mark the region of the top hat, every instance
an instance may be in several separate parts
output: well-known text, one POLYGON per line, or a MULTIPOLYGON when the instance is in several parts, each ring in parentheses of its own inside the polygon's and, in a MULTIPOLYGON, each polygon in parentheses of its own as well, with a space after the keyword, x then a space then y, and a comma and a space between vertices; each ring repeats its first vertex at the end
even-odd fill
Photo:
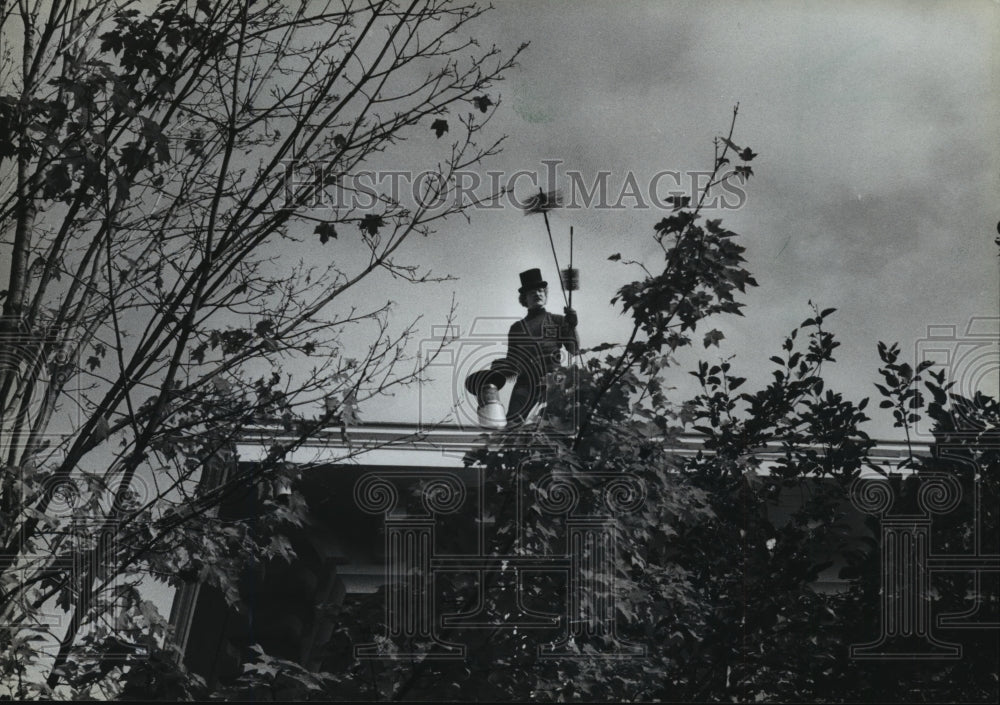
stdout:
POLYGON ((520 294, 532 289, 547 287, 547 282, 542 279, 540 269, 535 268, 524 271, 519 274, 521 286, 518 290, 520 294))

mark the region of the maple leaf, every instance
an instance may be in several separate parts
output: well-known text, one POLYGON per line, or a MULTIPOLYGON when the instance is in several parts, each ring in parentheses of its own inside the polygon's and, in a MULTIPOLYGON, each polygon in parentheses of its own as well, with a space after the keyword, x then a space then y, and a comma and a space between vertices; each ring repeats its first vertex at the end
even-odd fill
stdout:
POLYGON ((314 234, 319 235, 321 244, 325 244, 331 238, 337 239, 337 233, 333 224, 328 222, 326 223, 319 223, 314 230, 314 234))
POLYGON ((351 391, 345 397, 341 406, 341 418, 343 426, 354 425, 359 421, 359 407, 357 401, 355 392, 351 391))
POLYGON ((670 196, 665 199, 666 204, 671 205, 673 210, 678 210, 689 206, 690 202, 690 196, 670 196))
POLYGON ((752 167, 743 165, 745 166, 738 166, 734 169, 736 174, 742 176, 744 180, 748 178, 753 175, 752 167))
POLYGON ((435 133, 437 138, 440 138, 444 133, 449 131, 448 122, 445 120, 440 118, 431 123, 431 128, 435 133))
POLYGON ((190 359, 194 362, 199 364, 204 362, 205 353, 207 348, 207 344, 203 342, 189 352, 190 359))
POLYGON ((369 235, 374 236, 378 234, 378 230, 386 224, 382 216, 374 214, 369 214, 364 216, 359 223, 359 226, 363 232, 367 232, 369 235))
POLYGON ((484 95, 482 96, 474 97, 473 101, 475 105, 482 113, 486 113, 489 107, 493 104, 491 100, 488 96, 484 95))
POLYGON ((711 345, 718 347, 719 342, 724 338, 724 334, 717 330, 707 332, 704 338, 704 347, 707 348, 711 345))
POLYGON ((205 133, 200 129, 195 129, 185 141, 185 150, 191 154, 197 156, 201 154, 203 149, 203 144, 205 141, 205 133))
POLYGON ((680 213, 664 218, 654 226, 654 230, 662 235, 666 235, 672 232, 680 232, 692 221, 693 217, 690 213, 680 213))
POLYGON ((739 156, 741 160, 749 162, 757 156, 757 153, 754 152, 748 147, 739 152, 739 156))
POLYGON ((211 381, 216 392, 220 394, 226 395, 232 392, 232 385, 229 381, 219 377, 213 377, 211 381))
POLYGON ((264 319, 256 324, 255 330, 258 335, 262 337, 268 337, 273 330, 274 325, 272 320, 264 319))

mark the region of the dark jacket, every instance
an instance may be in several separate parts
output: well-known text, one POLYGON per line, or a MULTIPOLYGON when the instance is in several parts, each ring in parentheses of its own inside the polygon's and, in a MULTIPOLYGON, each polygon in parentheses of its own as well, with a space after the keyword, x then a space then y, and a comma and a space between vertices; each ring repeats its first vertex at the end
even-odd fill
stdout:
POLYGON ((523 319, 513 324, 508 332, 508 347, 506 357, 491 364, 490 370, 517 377, 510 399, 507 416, 508 423, 522 423, 536 403, 544 400, 546 389, 546 375, 559 365, 562 347, 574 355, 580 346, 576 330, 565 325, 564 316, 543 311, 537 313, 531 312, 523 319))

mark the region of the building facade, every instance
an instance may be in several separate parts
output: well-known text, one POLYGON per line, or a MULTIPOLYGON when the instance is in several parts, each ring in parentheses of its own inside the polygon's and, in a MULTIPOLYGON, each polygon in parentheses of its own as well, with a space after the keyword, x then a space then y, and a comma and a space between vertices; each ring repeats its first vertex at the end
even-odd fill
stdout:
MULTIPOLYGON (((295 491, 308 503, 309 519, 304 527, 290 527, 287 536, 298 558, 290 562, 279 559, 248 567, 240 588, 246 610, 231 609, 217 589, 193 583, 177 591, 170 619, 186 665, 214 685, 237 676, 251 644, 258 644, 268 653, 318 671, 337 668, 330 655, 342 605, 355 597, 385 594, 376 629, 384 633, 369 644, 355 645, 342 659, 407 655, 408 645, 419 643, 419 656, 428 648, 440 658, 462 658, 464 646, 441 635, 450 628, 483 629, 503 625, 540 630, 553 658, 576 637, 599 635, 614 659, 642 654, 642 646, 617 638, 615 600, 594 598, 593 581, 614 573, 615 537, 610 511, 632 511, 644 500, 641 486, 621 477, 596 478, 607 485, 611 504, 599 510, 581 511, 559 501, 574 491, 560 478, 547 478, 518 490, 517 501, 551 503, 551 513, 567 549, 561 553, 537 556, 511 551, 501 555, 490 549, 490 537, 497 528, 484 510, 490 479, 483 469, 465 466, 464 457, 489 439, 482 431, 451 427, 424 430, 395 424, 372 424, 351 428, 349 435, 337 428, 308 442, 289 455, 288 461, 306 467, 293 488, 272 487, 272 492, 295 491), (436 595, 441 576, 461 574, 510 594, 510 601, 461 607, 442 605, 436 595), (541 592, 545 573, 559 573, 564 612, 554 614, 531 603, 531 595, 541 592)), ((261 428, 259 434, 249 434, 237 448, 237 469, 252 469, 276 440, 274 428, 261 428)), ((255 490, 235 496, 220 508, 220 518, 248 518, 260 511, 261 495, 255 490)), ((909 453, 904 443, 880 442, 869 454, 876 462, 897 462, 909 453)), ((804 501, 801 488, 789 488, 772 507, 778 518, 791 515, 804 501)), ((814 586, 818 590, 842 590, 836 555, 814 586)), ((700 436, 682 437, 674 451, 681 456, 699 452, 700 436)), ((855 531, 865 533, 863 506, 845 508, 855 531)))

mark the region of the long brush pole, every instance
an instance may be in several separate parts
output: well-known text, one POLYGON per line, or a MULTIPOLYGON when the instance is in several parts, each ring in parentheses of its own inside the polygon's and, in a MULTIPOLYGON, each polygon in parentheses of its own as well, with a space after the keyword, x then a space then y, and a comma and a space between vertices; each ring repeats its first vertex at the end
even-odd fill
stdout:
MULTIPOLYGON (((573 225, 570 228, 570 262, 569 266, 571 271, 573 270, 573 242, 574 234, 573 225)), ((572 308, 572 300, 573 288, 570 288, 569 292, 568 305, 569 308, 572 308)))
MULTIPOLYGON (((550 244, 556 267, 557 275, 560 270, 557 256, 547 214, 547 210, 542 209, 542 212, 550 244)), ((568 307, 569 303, 565 289, 563 286, 562 279, 560 276, 560 287, 564 298, 564 302, 568 307)), ((539 198, 544 200, 545 196, 543 191, 539 188, 539 198)))

